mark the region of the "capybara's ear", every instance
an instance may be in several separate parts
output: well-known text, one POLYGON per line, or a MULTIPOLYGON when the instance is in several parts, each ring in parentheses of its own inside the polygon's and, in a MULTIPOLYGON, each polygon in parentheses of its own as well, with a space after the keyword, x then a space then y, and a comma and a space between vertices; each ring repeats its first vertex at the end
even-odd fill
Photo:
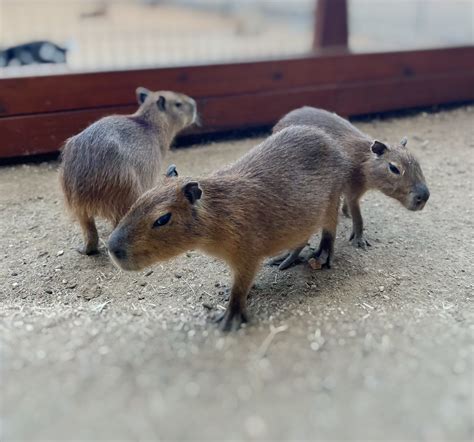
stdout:
POLYGON ((165 176, 168 177, 177 177, 178 175, 177 169, 176 166, 177 165, 171 164, 167 169, 165 176))
POLYGON ((160 96, 157 101, 157 105, 158 107, 161 111, 165 111, 166 109, 166 100, 164 96, 160 96))
POLYGON ((405 137, 404 136, 400 142, 401 146, 406 147, 407 145, 408 140, 406 136, 405 137))
POLYGON ((388 149, 387 145, 377 140, 375 140, 372 145, 371 148, 372 152, 379 156, 383 155, 388 149))
POLYGON ((150 92, 149 90, 143 87, 138 87, 136 90, 136 95, 138 104, 143 104, 150 92))
POLYGON ((202 195, 202 191, 200 187, 198 182, 189 182, 183 186, 183 192, 185 196, 191 204, 195 204, 196 201, 200 199, 202 195))

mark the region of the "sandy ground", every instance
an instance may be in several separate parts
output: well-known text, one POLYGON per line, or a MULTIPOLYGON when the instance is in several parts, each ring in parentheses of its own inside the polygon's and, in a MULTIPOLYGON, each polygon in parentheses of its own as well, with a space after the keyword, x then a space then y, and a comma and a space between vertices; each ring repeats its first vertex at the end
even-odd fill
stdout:
MULTIPOLYGON (((261 269, 250 297, 251 324, 236 334, 222 335, 207 318, 225 305, 224 288, 229 285, 229 272, 221 262, 193 252, 143 273, 124 274, 113 267, 103 252, 99 257, 81 257, 74 249, 80 242, 79 229, 64 215, 57 180, 57 162, 0 168, 0 238, 1 258, 0 311, 2 440, 23 439, 67 440, 168 439, 180 440, 203 439, 287 440, 292 439, 467 440, 473 437, 473 226, 474 106, 434 113, 356 123, 364 130, 383 139, 395 141, 408 134, 410 147, 420 158, 432 195, 424 211, 412 213, 378 193, 368 194, 363 205, 367 235, 373 246, 366 252, 352 248, 347 240, 350 222, 341 218, 333 270, 313 271, 303 265, 281 272, 267 266, 261 269)), ((257 142, 252 139, 175 151, 166 162, 175 162, 183 174, 199 174, 236 159, 257 142)), ((105 240, 110 230, 104 223, 100 232, 105 240)))

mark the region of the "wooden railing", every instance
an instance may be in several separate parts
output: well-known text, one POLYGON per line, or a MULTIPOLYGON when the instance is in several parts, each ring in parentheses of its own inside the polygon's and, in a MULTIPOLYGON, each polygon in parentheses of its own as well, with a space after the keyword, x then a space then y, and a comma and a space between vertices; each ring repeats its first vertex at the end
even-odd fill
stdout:
POLYGON ((291 109, 305 105, 322 107, 346 116, 447 103, 474 101, 474 46, 384 53, 352 54, 347 50, 347 5, 345 0, 319 0, 318 21, 314 39, 315 53, 303 58, 245 63, 92 73, 83 73, 38 77, 14 78, 0 80, 0 158, 55 152, 67 138, 102 116, 114 113, 133 113, 137 107, 133 90, 139 85, 151 89, 165 89, 181 91, 196 98, 204 126, 192 130, 194 134, 223 132, 236 129, 269 126, 291 109))

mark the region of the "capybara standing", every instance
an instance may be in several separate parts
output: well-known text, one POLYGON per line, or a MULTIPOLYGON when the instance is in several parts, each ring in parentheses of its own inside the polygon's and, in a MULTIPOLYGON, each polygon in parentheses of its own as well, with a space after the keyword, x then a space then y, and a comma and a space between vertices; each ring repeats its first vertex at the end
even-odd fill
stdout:
POLYGON ((115 115, 102 118, 77 135, 67 140, 62 153, 62 163, 60 171, 60 179, 67 206, 80 223, 84 237, 84 245, 79 251, 85 254, 97 253, 98 247, 98 235, 94 218, 97 216, 105 218, 115 226, 140 195, 156 184, 163 158, 177 133, 196 121, 197 113, 195 101, 186 95, 169 91, 152 92, 140 87, 137 91, 137 99, 140 106, 136 113, 129 115, 115 115))
MULTIPOLYGON (((312 234, 322 228, 326 236, 335 236, 341 192, 350 172, 350 163, 342 152, 333 146, 334 142, 320 130, 309 127, 290 127, 272 136, 251 150, 235 163, 199 180, 178 177, 170 179, 146 193, 135 203, 110 236, 108 244, 109 254, 116 264, 125 270, 139 270, 156 262, 170 259, 190 249, 198 249, 225 260, 233 270, 234 278, 229 304, 221 320, 222 330, 236 329, 247 320, 246 301, 250 287, 263 259, 292 248, 296 256, 312 234)), ((328 258, 332 250, 323 250, 320 254, 328 258)))
POLYGON ((373 139, 359 130, 348 121, 335 114, 324 110, 311 107, 302 107, 287 114, 274 126, 273 133, 290 126, 311 126, 322 130, 335 141, 335 145, 350 158, 352 165, 352 173, 344 189, 344 212, 351 215, 353 223, 353 229, 350 239, 354 246, 364 248, 368 244, 363 235, 363 221, 359 201, 365 192, 371 189, 376 189, 397 200, 410 210, 422 210, 430 195, 422 170, 418 161, 406 148, 407 138, 402 139, 399 144, 391 146, 373 139))

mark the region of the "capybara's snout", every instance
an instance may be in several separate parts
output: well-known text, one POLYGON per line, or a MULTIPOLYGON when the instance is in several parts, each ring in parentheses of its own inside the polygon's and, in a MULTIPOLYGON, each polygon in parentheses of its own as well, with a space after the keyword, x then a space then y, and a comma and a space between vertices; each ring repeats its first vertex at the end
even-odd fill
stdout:
POLYGON ((109 255, 114 263, 119 267, 124 270, 132 270, 128 262, 127 241, 125 229, 117 228, 112 233, 108 241, 107 246, 108 251, 109 255))
POLYGON ((409 207, 410 210, 418 211, 423 209, 430 196, 429 188, 423 183, 418 183, 414 188, 411 193, 411 199, 409 207))

